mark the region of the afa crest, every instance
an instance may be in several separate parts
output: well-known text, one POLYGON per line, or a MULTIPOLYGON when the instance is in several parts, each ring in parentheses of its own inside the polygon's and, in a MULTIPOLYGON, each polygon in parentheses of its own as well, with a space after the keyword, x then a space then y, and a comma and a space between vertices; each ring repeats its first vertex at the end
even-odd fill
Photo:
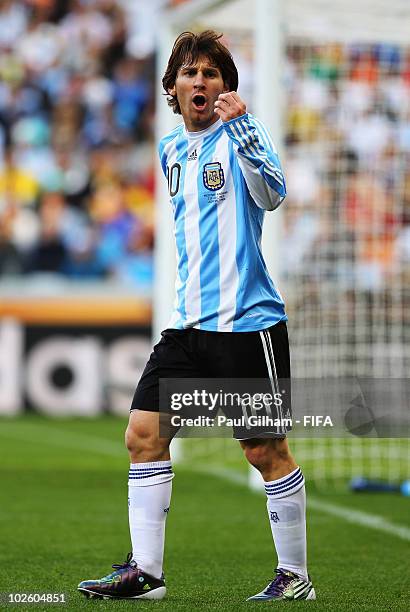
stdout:
POLYGON ((205 164, 203 171, 203 182, 205 187, 211 191, 215 191, 220 189, 224 186, 225 182, 224 172, 220 162, 214 162, 205 164))

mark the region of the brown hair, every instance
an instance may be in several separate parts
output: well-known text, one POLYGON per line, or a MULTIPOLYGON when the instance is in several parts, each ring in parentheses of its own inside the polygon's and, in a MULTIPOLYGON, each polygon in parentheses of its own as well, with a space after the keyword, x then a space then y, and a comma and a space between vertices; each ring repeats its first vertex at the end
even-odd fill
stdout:
POLYGON ((199 57, 206 56, 221 72, 225 85, 231 90, 236 91, 238 87, 238 73, 234 61, 230 52, 220 41, 222 35, 212 30, 207 30, 197 34, 190 32, 184 32, 178 36, 174 44, 162 82, 165 91, 167 96, 168 105, 172 107, 174 113, 181 114, 181 110, 176 96, 171 96, 168 91, 174 87, 178 71, 183 65, 190 65, 196 63, 199 57))

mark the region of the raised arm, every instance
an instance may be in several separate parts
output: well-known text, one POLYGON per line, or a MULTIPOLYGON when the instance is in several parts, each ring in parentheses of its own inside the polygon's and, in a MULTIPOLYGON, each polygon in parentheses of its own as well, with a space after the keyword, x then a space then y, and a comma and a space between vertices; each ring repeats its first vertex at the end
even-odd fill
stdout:
POLYGON ((267 130, 261 122, 246 112, 246 105, 236 92, 228 92, 220 95, 215 104, 215 111, 221 118, 224 123, 224 129, 235 145, 235 151, 238 157, 239 164, 252 197, 258 206, 266 210, 275 210, 286 196, 286 186, 278 155, 267 130))

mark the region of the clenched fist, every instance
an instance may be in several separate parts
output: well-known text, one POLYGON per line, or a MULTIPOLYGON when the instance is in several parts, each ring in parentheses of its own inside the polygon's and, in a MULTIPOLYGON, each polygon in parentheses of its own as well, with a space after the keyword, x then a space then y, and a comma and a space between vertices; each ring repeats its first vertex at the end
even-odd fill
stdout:
POLYGON ((215 108, 215 113, 217 113, 224 123, 225 122, 236 118, 246 113, 246 104, 235 91, 230 91, 232 92, 223 93, 219 95, 218 99, 214 102, 215 108))

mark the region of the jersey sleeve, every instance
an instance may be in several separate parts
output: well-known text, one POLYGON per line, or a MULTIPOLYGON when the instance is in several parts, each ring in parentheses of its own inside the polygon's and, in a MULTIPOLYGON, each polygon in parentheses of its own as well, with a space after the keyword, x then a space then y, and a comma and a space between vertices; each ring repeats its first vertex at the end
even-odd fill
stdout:
POLYGON ((246 113, 223 124, 225 130, 229 137, 234 143, 239 165, 243 174, 251 196, 259 207, 266 210, 273 210, 279 206, 286 196, 286 186, 284 177, 277 152, 266 129, 260 121, 246 113))

